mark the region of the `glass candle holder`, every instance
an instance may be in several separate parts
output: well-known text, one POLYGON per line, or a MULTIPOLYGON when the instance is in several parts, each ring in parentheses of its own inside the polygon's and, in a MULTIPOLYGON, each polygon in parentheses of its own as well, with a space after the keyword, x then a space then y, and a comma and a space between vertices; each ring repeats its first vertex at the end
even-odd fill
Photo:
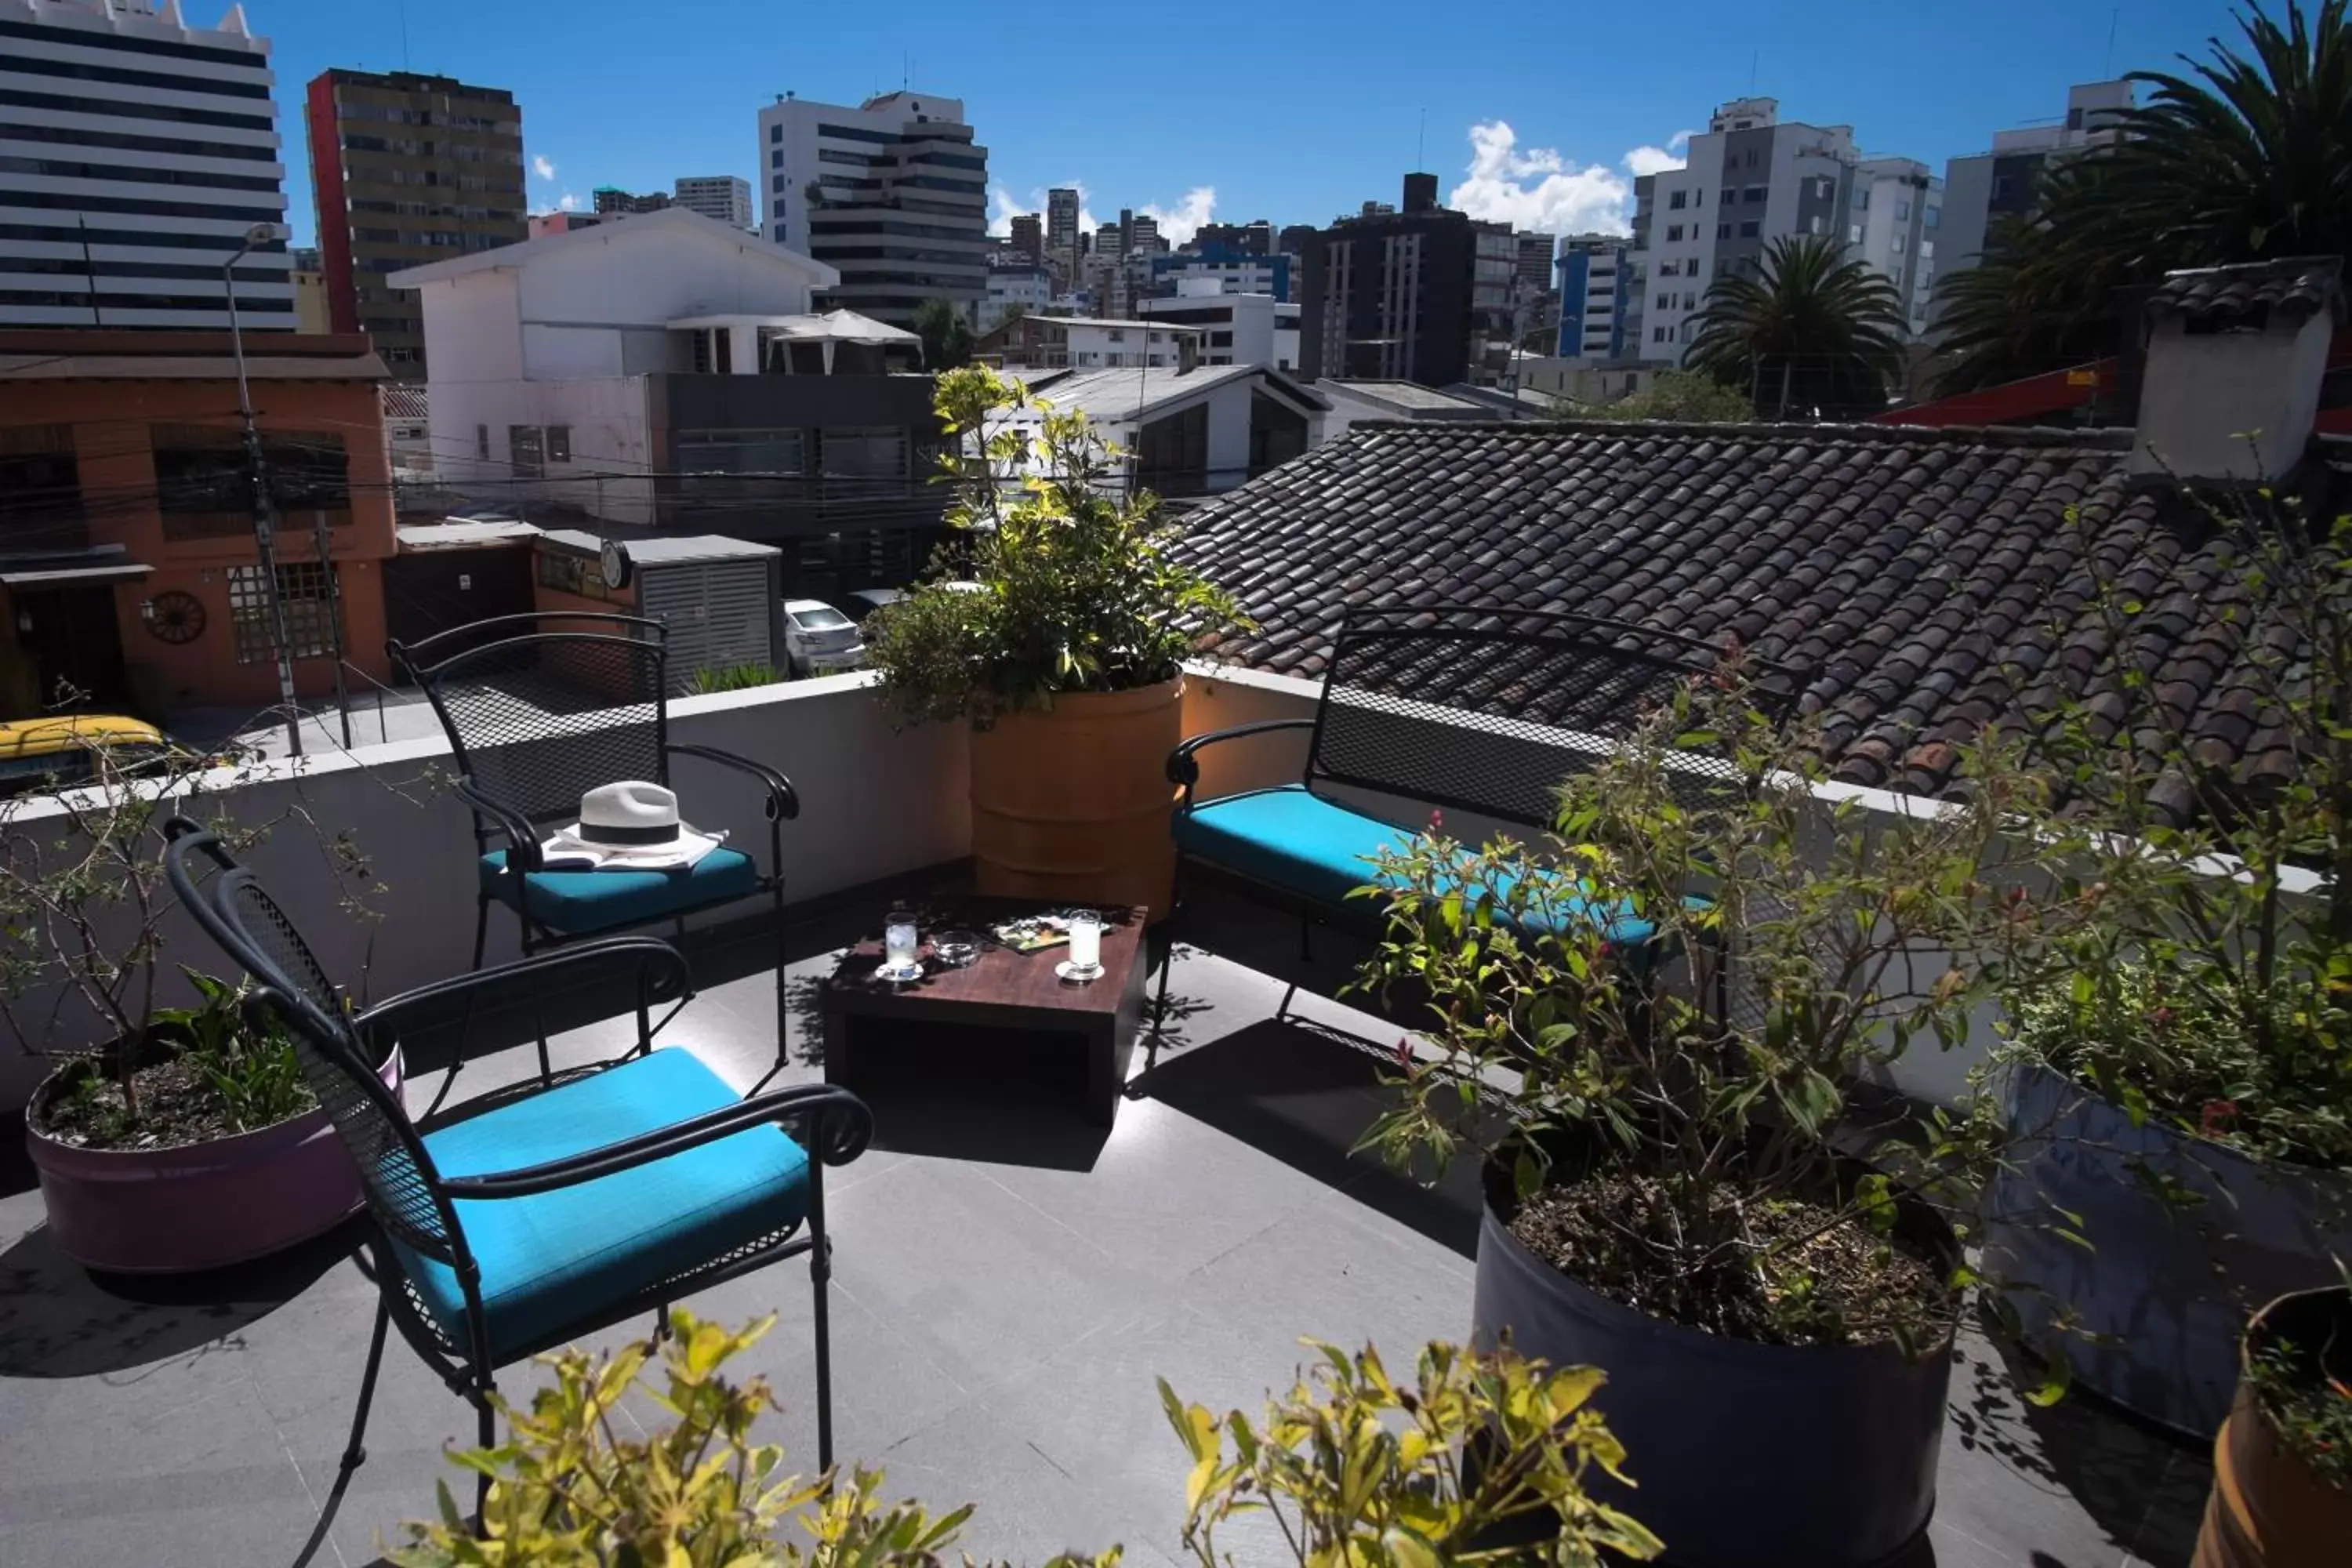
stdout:
POLYGON ((912 911, 894 910, 887 916, 885 940, 885 963, 890 969, 902 972, 914 967, 917 962, 919 937, 916 916, 912 911))
POLYGON ((1069 963, 1072 973, 1089 976, 1100 970, 1101 918, 1098 912, 1091 910, 1074 910, 1067 916, 1069 963))

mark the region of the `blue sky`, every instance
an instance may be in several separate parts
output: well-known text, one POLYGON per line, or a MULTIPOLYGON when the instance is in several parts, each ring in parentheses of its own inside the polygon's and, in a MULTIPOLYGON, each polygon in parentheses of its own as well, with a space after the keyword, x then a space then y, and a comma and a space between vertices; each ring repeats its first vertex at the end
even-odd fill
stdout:
MULTIPOLYGON (((1853 125, 1866 153, 1943 160, 1986 146, 1994 130, 2060 113, 2067 84, 2170 63, 2216 33, 2235 37, 2229 5, 2208 0, 1684 0, 1675 5, 1305 0, 1286 5, 1202 0, 1134 7, 789 0, 245 0, 254 29, 273 40, 296 242, 310 243, 314 226, 300 106, 302 84, 327 66, 426 69, 512 90, 523 107, 534 208, 586 201, 596 184, 664 190, 679 174, 755 174, 755 110, 788 89, 805 98, 847 102, 901 82, 961 98, 990 157, 999 214, 1036 205, 1048 184, 1079 184, 1098 219, 1127 205, 1175 218, 1324 222, 1368 199, 1392 200, 1417 152, 1456 206, 1532 227, 1613 226, 1630 194, 1630 169, 1648 167, 1722 100, 1754 91, 1779 97, 1784 117, 1853 125)), ((184 0, 193 21, 226 0, 184 0)))

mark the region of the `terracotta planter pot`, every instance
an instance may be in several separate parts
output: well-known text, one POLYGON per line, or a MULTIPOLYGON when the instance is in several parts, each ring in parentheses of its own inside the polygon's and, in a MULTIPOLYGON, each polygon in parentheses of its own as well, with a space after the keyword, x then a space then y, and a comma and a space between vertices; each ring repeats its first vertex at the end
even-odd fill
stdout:
MULTIPOLYGON (((2251 1380, 2242 1375, 2231 1408, 2215 1442, 2213 1484, 2193 1561, 2194 1568, 2340 1568, 2352 1546, 2352 1492, 2329 1484, 2284 1447, 2255 1400, 2251 1380)), ((2248 1346, 2257 1346, 2266 1332, 2311 1337, 2352 1321, 2352 1302, 2339 1287, 2284 1296, 2258 1313, 2246 1332, 2248 1346)))
MULTIPOLYGON (((89 1268, 117 1272, 162 1274, 193 1272, 258 1258, 329 1230, 363 1205, 359 1173, 324 1110, 317 1108, 268 1128, 205 1142, 157 1151, 97 1150, 62 1143, 36 1130, 41 1112, 58 1088, 64 1068, 45 1081, 26 1109, 27 1147, 42 1187, 50 1233, 62 1251, 89 1268)), ((379 1071, 386 1085, 399 1094, 404 1063, 396 1047, 379 1071)))
POLYGON ((970 797, 979 891, 985 895, 1149 908, 1153 921, 1165 917, 1171 902, 1175 853, 1170 826, 1174 788, 1166 776, 1166 758, 1181 738, 1181 679, 1130 691, 1059 695, 1051 710, 1006 713, 987 730, 974 730, 970 747, 970 797))

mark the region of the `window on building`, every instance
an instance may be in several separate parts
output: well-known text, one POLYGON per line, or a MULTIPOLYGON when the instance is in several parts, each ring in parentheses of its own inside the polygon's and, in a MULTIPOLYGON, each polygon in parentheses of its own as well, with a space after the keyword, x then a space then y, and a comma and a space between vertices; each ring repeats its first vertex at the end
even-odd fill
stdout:
MULTIPOLYGON (((163 515, 164 537, 174 540, 247 532, 251 527, 252 496, 248 460, 240 431, 228 426, 155 425, 149 430, 159 510, 163 515)), ((281 512, 347 511, 350 505, 346 453, 341 435, 326 432, 268 430, 261 433, 262 458, 271 500, 281 512)))
POLYGON ((1760 205, 1766 202, 1769 193, 1769 187, 1764 185, 1752 185, 1745 188, 1742 200, 1748 205, 1760 205))
MULTIPOLYGON (((336 645, 332 633, 334 601, 328 569, 314 561, 280 564, 275 569, 278 592, 284 616, 290 658, 329 657, 336 645)), ((235 657, 239 663, 251 664, 273 660, 277 652, 268 596, 259 566, 239 565, 227 568, 227 584, 235 657)))
POLYGON ((1698 302, 1698 295, 1695 292, 1685 292, 1683 297, 1683 308, 1687 310, 1697 308, 1698 302))
POLYGON ((676 436, 677 466, 682 474, 697 476, 717 474, 799 475, 804 472, 804 435, 799 428, 681 430, 676 436))
POLYGON ((1853 193, 1852 206, 1854 211, 1865 211, 1869 205, 1869 191, 1867 187, 1858 185, 1853 193))
POLYGON ((788 183, 789 176, 780 172, 772 175, 772 194, 780 196, 785 193, 788 183))
POLYGON ((1684 225, 1674 225, 1668 226, 1667 237, 1668 242, 1680 242, 1684 237, 1684 225))
POLYGON ((1720 199, 1721 205, 1728 206, 1736 204, 1738 198, 1737 190, 1726 188, 1721 194, 1720 199))
POLYGON ((1931 204, 1925 207, 1922 219, 1922 227, 1932 230, 1939 227, 1940 207, 1931 204))
POLYGON ((1723 240, 1730 238, 1732 234, 1732 226, 1728 223, 1719 223, 1717 227, 1717 239, 1723 240))
POLYGON ((1673 309, 1675 296, 1670 292, 1664 292, 1654 296, 1654 307, 1662 310, 1673 309))
POLYGON ((819 452, 822 473, 828 478, 904 481, 908 477, 908 431, 901 426, 824 428, 819 431, 819 452))
POLYGON ((1907 237, 1905 233, 1898 231, 1892 237, 1892 250, 1898 255, 1906 249, 1907 237))
POLYGON ((1936 241, 1923 238, 1918 244, 1917 254, 1923 262, 1934 257, 1936 241))
POLYGON ((1858 245, 1862 242, 1864 235, 1864 226, 1859 223, 1853 223, 1849 229, 1849 243, 1858 245))
POLYGON ((546 427, 545 448, 546 461, 571 463, 572 457, 569 426, 557 425, 546 427))
POLYGON ((1757 166, 1759 160, 1759 151, 1750 148, 1746 153, 1745 162, 1747 167, 1752 168, 1757 166))
POLYGON ((1745 220, 1738 225, 1738 236, 1743 238, 1752 238, 1759 237, 1760 234, 1760 220, 1745 220))
POLYGON ((782 155, 780 148, 771 150, 771 169, 781 169, 783 165, 782 155))
POLYGON ((1668 205, 1671 210, 1684 210, 1686 205, 1687 192, 1684 190, 1676 190, 1671 193, 1668 205))
POLYGON ((536 479, 543 477, 543 440, 541 427, 527 426, 509 426, 509 471, 514 478, 536 479))
POLYGON ((781 122, 771 123, 770 132, 770 140, 772 143, 777 143, 781 142, 781 122))
POLYGON ((1897 223, 1906 223, 1910 217, 1911 205, 1907 199, 1898 199, 1895 212, 1895 218, 1897 223))
POLYGON ((1111 329, 1107 331, 1107 341, 1113 342, 1125 342, 1125 338, 1124 329, 1111 329))

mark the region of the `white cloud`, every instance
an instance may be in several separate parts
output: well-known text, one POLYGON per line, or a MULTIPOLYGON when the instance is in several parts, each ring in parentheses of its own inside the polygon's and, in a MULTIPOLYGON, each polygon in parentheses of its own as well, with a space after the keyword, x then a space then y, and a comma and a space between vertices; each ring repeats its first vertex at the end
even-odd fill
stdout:
POLYGON ((561 195, 556 204, 557 211, 571 212, 580 210, 581 205, 580 198, 573 193, 567 191, 561 195))
POLYGON ((1590 232, 1629 234, 1635 178, 1682 166, 1691 131, 1678 131, 1662 146, 1642 145, 1626 152, 1617 167, 1593 162, 1579 167, 1553 148, 1520 146, 1515 130, 1500 120, 1474 124, 1468 132, 1473 151, 1465 180, 1451 191, 1446 204, 1475 218, 1510 223, 1515 228, 1564 234, 1590 232))
POLYGON ((531 160, 533 171, 540 179, 551 181, 556 177, 557 166, 544 155, 533 155, 531 160))
POLYGON ((1215 203, 1214 186, 1203 185, 1191 188, 1179 204, 1171 209, 1152 203, 1135 209, 1139 216, 1149 216, 1157 222, 1159 236, 1172 246, 1181 246, 1189 242, 1200 227, 1211 221, 1215 203))
POLYGON ((1635 147, 1625 155, 1623 164, 1638 177, 1685 167, 1688 141, 1696 132, 1685 130, 1676 132, 1663 147, 1646 145, 1635 147))

